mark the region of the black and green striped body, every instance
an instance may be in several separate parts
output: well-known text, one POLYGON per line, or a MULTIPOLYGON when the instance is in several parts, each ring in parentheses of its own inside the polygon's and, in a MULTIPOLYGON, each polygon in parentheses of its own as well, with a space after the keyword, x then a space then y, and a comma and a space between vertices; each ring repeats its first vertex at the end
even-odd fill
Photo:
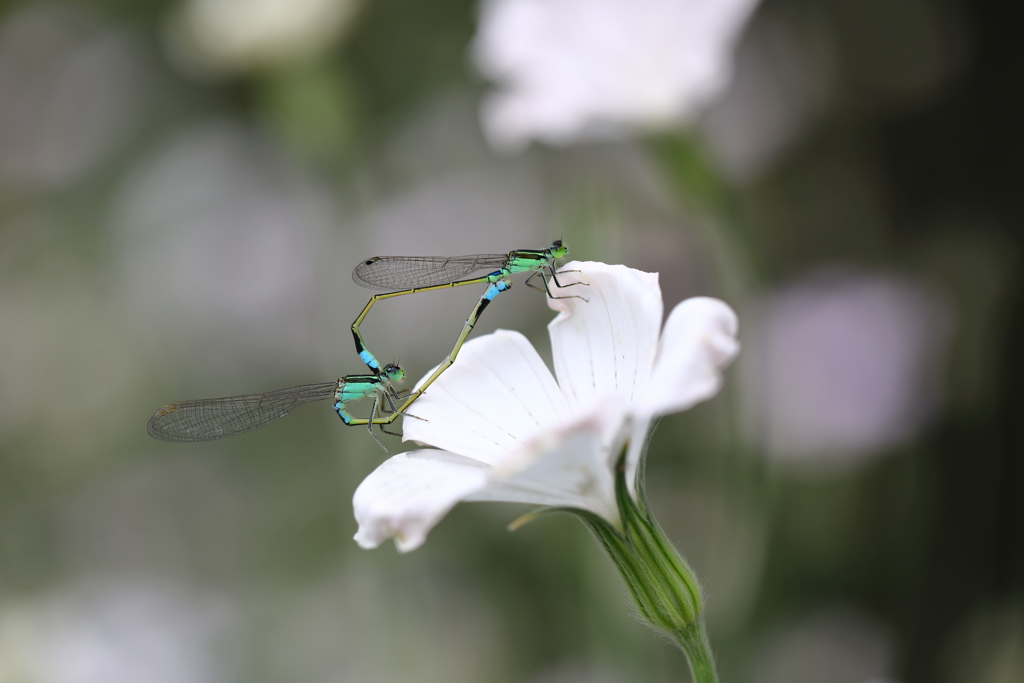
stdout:
POLYGON ((353 417, 347 410, 347 403, 375 396, 374 408, 371 414, 370 421, 375 418, 381 395, 391 406, 391 411, 395 411, 395 402, 400 399, 390 384, 404 379, 404 371, 394 365, 387 365, 382 369, 381 374, 351 375, 339 379, 336 387, 334 409, 346 425, 363 424, 368 424, 367 420, 353 417))

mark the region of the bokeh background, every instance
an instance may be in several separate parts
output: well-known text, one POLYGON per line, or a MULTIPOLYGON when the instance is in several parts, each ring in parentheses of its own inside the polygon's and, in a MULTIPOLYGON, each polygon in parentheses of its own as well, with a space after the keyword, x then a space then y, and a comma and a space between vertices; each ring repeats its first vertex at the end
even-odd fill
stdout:
MULTIPOLYGON (((724 681, 807 683, 1024 682, 1024 321, 1021 273, 1024 83, 1012 3, 984 0, 764 0, 727 40, 723 81, 689 108, 648 122, 537 141, 487 122, 496 85, 476 0, 77 0, 0 3, 0 683, 467 682, 601 683, 687 680, 683 656, 637 621, 613 571, 574 518, 550 517, 508 534, 517 506, 461 505, 410 555, 358 549, 350 495, 385 455, 361 429, 346 429, 323 403, 259 431, 198 446, 150 441, 144 422, 168 401, 275 389, 360 371, 347 328, 368 296, 348 276, 358 259, 377 254, 457 254, 543 247, 561 235, 576 256, 660 272, 666 307, 692 295, 719 295, 740 312, 744 350, 717 399, 660 423, 649 452, 648 483, 655 513, 707 585, 709 626, 724 681)), ((372 349, 419 377, 445 355, 479 292, 450 291, 382 303, 363 326, 372 349)), ((520 285, 488 309, 476 335, 501 327, 522 330, 543 350, 550 313, 539 294, 520 285)), ((561 2, 563 25, 587 28, 586 3, 561 2)))

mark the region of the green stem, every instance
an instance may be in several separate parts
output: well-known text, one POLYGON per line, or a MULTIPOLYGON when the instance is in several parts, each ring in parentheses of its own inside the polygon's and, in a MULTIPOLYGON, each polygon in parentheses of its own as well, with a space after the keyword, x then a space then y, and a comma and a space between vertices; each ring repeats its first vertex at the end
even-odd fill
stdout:
POLYGON ((671 633, 673 639, 686 654, 694 683, 717 683, 718 679, 710 644, 702 620, 690 624, 687 628, 671 633))

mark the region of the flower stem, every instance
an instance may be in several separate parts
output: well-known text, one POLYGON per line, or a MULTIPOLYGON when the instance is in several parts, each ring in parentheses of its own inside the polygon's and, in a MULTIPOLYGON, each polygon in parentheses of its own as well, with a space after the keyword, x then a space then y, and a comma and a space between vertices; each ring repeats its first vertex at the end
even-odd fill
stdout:
POLYGON ((702 619, 681 630, 676 631, 671 634, 673 639, 686 654, 694 683, 717 683, 718 679, 710 644, 702 619))

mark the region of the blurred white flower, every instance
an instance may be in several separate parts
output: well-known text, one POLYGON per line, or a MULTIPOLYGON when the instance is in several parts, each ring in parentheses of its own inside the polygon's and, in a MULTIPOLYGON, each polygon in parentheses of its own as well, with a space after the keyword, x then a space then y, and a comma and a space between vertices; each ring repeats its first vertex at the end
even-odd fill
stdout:
POLYGON ((220 595, 200 595, 174 587, 130 582, 98 586, 81 586, 39 602, 7 603, 0 612, 0 680, 45 683, 208 683, 229 679, 230 668, 221 648, 229 633, 238 627, 233 605, 220 595))
POLYGON ((0 180, 17 191, 40 191, 66 187, 82 179, 121 148, 138 128, 155 82, 140 43, 129 32, 108 25, 84 4, 33 3, 24 4, 4 19, 0 34, 0 180))
POLYGON ((250 129, 223 122, 211 122, 186 130, 135 168, 115 199, 110 222, 114 235, 110 250, 118 259, 123 291, 137 318, 162 337, 173 327, 176 340, 192 332, 209 340, 210 329, 234 338, 227 353, 217 358, 202 354, 219 373, 242 361, 249 350, 264 363, 268 357, 286 358, 302 352, 314 353, 308 326, 315 323, 313 273, 323 229, 334 221, 330 198, 302 170, 291 164, 278 148, 250 129), (253 325, 259 323, 262 334, 252 335, 253 325))
POLYGON ((406 420, 404 437, 444 449, 410 451, 387 460, 360 485, 354 496, 354 512, 360 527, 355 538, 362 547, 373 548, 392 536, 401 552, 421 546, 431 528, 459 501, 504 501, 586 510, 619 525, 614 487, 615 467, 627 440, 626 481, 633 486, 647 430, 654 417, 688 408, 714 395, 721 386, 720 371, 738 352, 736 315, 725 303, 711 298, 692 298, 675 307, 661 330, 663 307, 657 274, 593 262, 574 262, 567 267, 583 271, 568 276, 590 284, 566 290, 589 298, 548 300, 550 308, 561 312, 549 326, 557 382, 530 343, 520 333, 502 330, 466 343, 457 361, 409 411, 425 420, 406 420))
POLYGON ((821 466, 858 462, 911 436, 932 413, 938 401, 937 372, 948 325, 942 305, 930 291, 904 278, 835 271, 813 274, 779 293, 763 307, 751 330, 755 352, 746 358, 751 363, 747 393, 759 432, 755 435, 776 458, 821 466))
POLYGON ((484 104, 482 115, 485 132, 496 147, 514 149, 533 139, 561 145, 587 139, 618 137, 634 129, 652 130, 669 128, 688 120, 723 89, 731 76, 733 45, 758 0, 490 0, 484 4, 472 52, 477 68, 500 87, 484 104))
POLYGON ((297 61, 322 52, 336 40, 351 20, 360 4, 358 0, 233 0, 186 0, 168 24, 168 40, 172 56, 185 68, 214 74, 231 73, 297 61))

